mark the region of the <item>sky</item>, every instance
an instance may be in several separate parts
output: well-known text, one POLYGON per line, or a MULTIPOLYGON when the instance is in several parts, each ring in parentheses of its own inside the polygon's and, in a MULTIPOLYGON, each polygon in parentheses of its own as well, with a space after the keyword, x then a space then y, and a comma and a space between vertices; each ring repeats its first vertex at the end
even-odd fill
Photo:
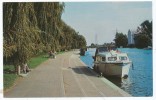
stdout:
POLYGON ((118 32, 122 32, 123 34, 127 34, 129 29, 133 31, 135 31, 140 24, 144 21, 147 20, 152 21, 152 2, 150 1, 143 2, 143 1, 136 2, 132 1, 126 2, 114 2, 116 1, 109 2, 104 1, 102 2, 65 2, 65 10, 63 14, 62 13, 62 18, 67 24, 73 28, 78 32, 85 37, 88 46, 92 43, 96 43, 101 44, 113 42, 115 41, 113 41, 115 37, 116 31, 118 32))

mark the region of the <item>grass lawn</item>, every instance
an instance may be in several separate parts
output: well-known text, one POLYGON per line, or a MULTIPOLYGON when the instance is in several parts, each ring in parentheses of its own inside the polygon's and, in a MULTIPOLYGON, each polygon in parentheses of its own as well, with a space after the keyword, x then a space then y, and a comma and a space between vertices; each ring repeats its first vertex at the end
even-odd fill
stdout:
POLYGON ((4 74, 4 83, 3 81, 4 85, 4 90, 8 89, 9 88, 14 85, 15 80, 18 78, 18 75, 14 74, 4 74))
POLYGON ((48 58, 48 56, 46 55, 42 55, 35 57, 31 58, 29 62, 28 63, 29 68, 31 69, 35 68, 43 62, 47 60, 48 58))

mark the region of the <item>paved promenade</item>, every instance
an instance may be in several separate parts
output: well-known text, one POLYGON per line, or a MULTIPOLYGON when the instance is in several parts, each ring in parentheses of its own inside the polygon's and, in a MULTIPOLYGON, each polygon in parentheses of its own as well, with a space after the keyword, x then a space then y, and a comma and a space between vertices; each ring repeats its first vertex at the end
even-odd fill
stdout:
POLYGON ((86 67, 84 63, 80 60, 79 56, 78 51, 71 51, 63 54, 57 55, 56 59, 50 59, 43 63, 33 70, 25 77, 12 89, 3 95, 8 98, 13 97, 62 97, 114 97, 131 96, 114 85, 104 78, 100 77, 102 78, 97 77, 98 75, 92 70, 86 67))

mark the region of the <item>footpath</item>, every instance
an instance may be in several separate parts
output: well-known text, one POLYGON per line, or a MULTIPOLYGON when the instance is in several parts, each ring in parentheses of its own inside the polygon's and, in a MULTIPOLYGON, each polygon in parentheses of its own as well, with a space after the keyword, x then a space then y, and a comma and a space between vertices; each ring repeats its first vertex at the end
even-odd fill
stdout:
POLYGON ((123 96, 127 97, 131 97, 131 95, 130 95, 119 88, 113 84, 103 77, 99 78, 97 73, 96 73, 91 69, 87 68, 85 64, 80 60, 78 51, 71 51, 63 54, 57 55, 56 59, 50 59, 46 61, 33 70, 8 92, 4 93, 4 98, 10 98, 37 97, 123 97, 123 96))

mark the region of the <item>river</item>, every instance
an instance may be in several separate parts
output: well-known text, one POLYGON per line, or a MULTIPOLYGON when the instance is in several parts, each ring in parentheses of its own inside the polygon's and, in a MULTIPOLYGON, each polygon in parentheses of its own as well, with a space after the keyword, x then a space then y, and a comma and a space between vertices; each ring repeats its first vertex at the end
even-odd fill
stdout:
MULTIPOLYGON (((120 51, 123 52, 127 53, 130 59, 133 63, 133 67, 130 68, 129 75, 128 79, 123 80, 117 79, 113 77, 112 77, 106 78, 111 81, 119 87, 133 96, 138 97, 153 96, 153 73, 152 54, 152 50, 148 50, 132 48, 119 48, 120 51)), ((93 60, 92 57, 95 53, 95 49, 89 49, 87 50, 85 56, 82 56, 80 57, 83 62, 91 68, 92 68, 93 64, 93 60)))

